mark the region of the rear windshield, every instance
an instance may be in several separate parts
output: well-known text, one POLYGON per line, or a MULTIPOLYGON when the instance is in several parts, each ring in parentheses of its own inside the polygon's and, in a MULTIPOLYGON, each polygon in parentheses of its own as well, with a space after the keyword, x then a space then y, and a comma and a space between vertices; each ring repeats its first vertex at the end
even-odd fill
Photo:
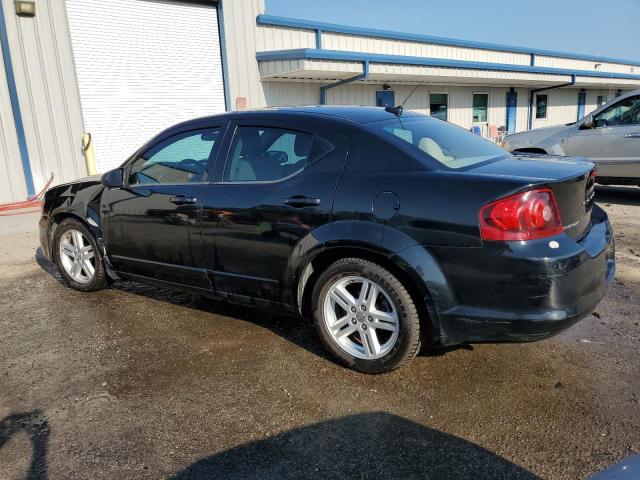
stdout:
POLYGON ((370 123, 369 127, 384 137, 396 142, 400 139, 407 143, 417 156, 428 160, 435 161, 448 168, 457 169, 471 166, 486 161, 504 157, 509 155, 507 151, 487 140, 460 127, 455 126, 444 121, 421 116, 417 117, 400 118, 383 122, 370 123))

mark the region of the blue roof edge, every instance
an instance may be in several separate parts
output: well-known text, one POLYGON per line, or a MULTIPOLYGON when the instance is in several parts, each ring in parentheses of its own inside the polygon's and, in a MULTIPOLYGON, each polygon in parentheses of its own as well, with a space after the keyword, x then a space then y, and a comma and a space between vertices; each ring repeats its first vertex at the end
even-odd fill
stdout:
POLYGON ((257 24, 289 27, 365 36, 431 43, 461 47, 503 51, 517 53, 540 55, 598 62, 614 63, 632 66, 640 66, 640 61, 635 61, 609 57, 529 48, 522 47, 456 39, 419 34, 407 33, 370 28, 343 25, 261 14, 256 17, 257 24))
POLYGON ((587 77, 640 80, 640 74, 629 74, 610 72, 564 69, 548 67, 492 63, 442 59, 438 58, 376 54, 358 52, 303 48, 299 49, 281 50, 257 52, 255 57, 259 61, 298 60, 309 59, 343 61, 351 61, 381 63, 391 63, 407 65, 416 65, 485 70, 564 75, 573 75, 587 77))

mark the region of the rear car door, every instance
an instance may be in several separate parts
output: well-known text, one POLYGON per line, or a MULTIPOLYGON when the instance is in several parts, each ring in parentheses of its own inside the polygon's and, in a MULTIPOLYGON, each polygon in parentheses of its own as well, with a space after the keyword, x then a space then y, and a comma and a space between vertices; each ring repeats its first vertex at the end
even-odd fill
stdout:
POLYGON ((592 159, 598 166, 598 176, 609 177, 625 177, 640 178, 640 95, 623 99, 597 114, 593 117, 595 127, 590 129, 576 129, 572 135, 567 139, 567 154, 573 156, 582 156, 592 159))
POLYGON ((281 301, 284 289, 292 272, 289 263, 296 246, 316 228, 329 222, 335 188, 342 171, 347 152, 345 139, 339 134, 312 124, 285 122, 261 118, 254 120, 246 119, 232 124, 226 164, 216 173, 217 178, 207 191, 203 207, 203 241, 207 268, 215 290, 223 293, 274 301, 281 301))
POLYGON ((209 176, 209 168, 214 162, 223 129, 220 125, 205 128, 183 131, 158 140, 130 162, 125 169, 123 188, 106 190, 102 198, 102 210, 107 252, 114 267, 120 273, 151 278, 168 282, 208 289, 212 288, 205 270, 201 239, 201 208, 209 176))

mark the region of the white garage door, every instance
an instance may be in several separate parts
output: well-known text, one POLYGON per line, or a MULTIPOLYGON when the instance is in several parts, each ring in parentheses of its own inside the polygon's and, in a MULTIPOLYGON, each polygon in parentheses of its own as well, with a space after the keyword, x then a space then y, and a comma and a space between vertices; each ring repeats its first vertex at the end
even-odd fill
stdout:
POLYGON ((66 4, 80 93, 85 130, 91 132, 98 171, 105 171, 121 164, 138 148, 160 131, 180 121, 225 111, 222 67, 216 6, 177 1, 127 0, 67 0, 66 4))

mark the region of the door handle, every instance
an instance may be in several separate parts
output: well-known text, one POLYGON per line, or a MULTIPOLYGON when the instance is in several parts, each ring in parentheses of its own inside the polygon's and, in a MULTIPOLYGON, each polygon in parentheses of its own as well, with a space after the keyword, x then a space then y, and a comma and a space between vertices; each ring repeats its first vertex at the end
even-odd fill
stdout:
POLYGON ((188 197, 184 195, 178 195, 176 196, 171 198, 170 201, 171 202, 177 205, 194 204, 197 202, 197 198, 193 197, 188 197))
POLYGON ((311 206, 315 206, 320 205, 321 202, 319 198, 312 198, 300 195, 296 195, 289 198, 284 199, 284 204, 296 208, 301 208, 311 206))
POLYGON ((625 133, 625 138, 640 138, 640 133, 627 133, 626 135, 625 133))

